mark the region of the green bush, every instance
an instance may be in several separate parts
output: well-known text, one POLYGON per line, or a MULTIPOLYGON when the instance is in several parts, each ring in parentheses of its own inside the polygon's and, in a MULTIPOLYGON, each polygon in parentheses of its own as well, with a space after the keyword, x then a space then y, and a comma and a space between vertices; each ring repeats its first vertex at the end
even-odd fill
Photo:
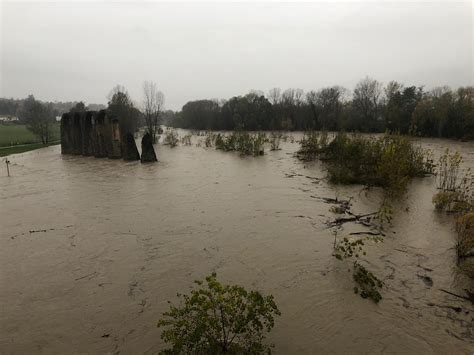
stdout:
POLYGON ((470 169, 463 171, 461 170, 462 158, 458 152, 451 153, 447 148, 440 158, 437 167, 437 186, 440 191, 435 194, 432 200, 435 206, 436 210, 450 212, 448 213, 462 214, 457 220, 456 224, 457 238, 456 248, 458 259, 458 265, 461 271, 474 279, 474 177, 470 169))
POLYGON ((269 140, 271 148, 272 151, 279 150, 280 148, 280 142, 283 137, 283 134, 279 132, 272 132, 269 140))
POLYGON ((409 138, 400 135, 386 134, 380 137, 366 136, 355 134, 338 133, 332 141, 328 143, 327 135, 314 133, 310 133, 300 142, 301 146, 300 152, 307 158, 319 158, 327 163, 330 182, 341 184, 361 184, 369 186, 381 186, 392 196, 398 196, 406 191, 407 185, 411 178, 433 173, 433 163, 428 153, 420 148, 413 145, 409 138))
POLYGON ((378 242, 383 241, 383 238, 379 236, 370 236, 363 238, 351 238, 345 237, 337 243, 337 233, 335 233, 334 248, 333 256, 339 260, 342 260, 351 258, 355 258, 353 265, 353 279, 359 287, 354 287, 355 293, 359 293, 363 298, 371 298, 376 304, 383 298, 378 289, 382 287, 382 283, 378 278, 359 263, 360 258, 366 256, 366 252, 364 249, 365 243, 369 241, 378 242))
POLYGON ((345 236, 342 241, 336 244, 334 248, 335 250, 334 256, 340 260, 353 257, 359 258, 359 256, 366 255, 366 253, 363 249, 364 243, 364 238, 354 239, 349 239, 345 236))
POLYGON ((328 141, 328 136, 327 132, 322 132, 310 131, 305 133, 303 137, 300 141, 300 148, 297 154, 299 158, 306 161, 313 160, 317 157, 323 152, 327 149, 328 141))
POLYGON ((271 353, 271 346, 264 344, 265 334, 274 327, 274 317, 280 314, 272 296, 264 296, 256 291, 248 291, 240 286, 223 285, 217 281, 216 274, 214 273, 202 281, 195 281, 199 288, 193 289, 189 295, 178 295, 182 302, 179 306, 171 306, 169 311, 163 314, 163 318, 158 323, 158 327, 166 328, 161 333, 162 339, 172 347, 162 352, 166 354, 254 354, 271 353))
POLYGON ((432 201, 434 204, 436 209, 442 211, 454 212, 455 210, 455 205, 457 200, 458 202, 459 194, 460 193, 453 191, 440 191, 433 196, 432 201))
POLYGON ((474 177, 470 169, 463 171, 461 169, 462 157, 458 152, 450 153, 447 148, 445 152, 439 159, 437 169, 437 186, 440 191, 433 196, 432 200, 437 210, 456 213, 474 211, 474 177))
POLYGON ((222 134, 217 134, 215 139, 215 143, 216 149, 227 151, 238 151, 242 155, 251 155, 256 156, 263 155, 264 153, 265 134, 261 133, 256 133, 252 134, 248 132, 240 131, 235 131, 228 135, 222 134))

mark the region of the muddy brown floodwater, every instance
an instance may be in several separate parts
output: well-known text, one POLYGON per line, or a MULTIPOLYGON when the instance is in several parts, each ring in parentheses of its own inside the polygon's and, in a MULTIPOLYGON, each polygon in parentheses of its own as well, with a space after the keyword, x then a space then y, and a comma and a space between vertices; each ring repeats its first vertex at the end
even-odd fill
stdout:
MULTIPOLYGON (((1 165, 0 178, 0 354, 46 353, 119 353, 124 354, 155 353, 164 347, 156 323, 168 306, 166 300, 176 300, 176 292, 187 292, 193 281, 216 271, 222 282, 240 284, 273 295, 282 313, 269 337, 277 354, 344 353, 474 353, 473 305, 442 292, 441 288, 457 293, 473 286, 456 268, 454 218, 436 213, 431 202, 435 189, 435 178, 415 179, 409 189, 408 197, 399 203, 385 241, 368 247, 366 259, 372 271, 384 281, 383 300, 377 305, 354 294, 349 260, 340 261, 331 256, 334 236, 325 223, 333 217, 328 204, 317 197, 354 197, 353 211, 359 213, 374 212, 381 196, 377 191, 362 192, 360 186, 338 187, 326 183, 324 167, 319 163, 305 164, 292 157, 298 143, 282 142, 282 149, 257 158, 242 158, 235 154, 195 146, 156 146, 159 163, 150 165, 78 156, 61 156, 59 145, 10 157, 12 177, 7 178, 1 165)), ((465 165, 474 167, 474 144, 440 140, 420 140, 421 144, 439 154, 446 147, 459 150, 465 158, 465 165)), ((341 234, 360 230, 361 226, 347 225, 341 234)))

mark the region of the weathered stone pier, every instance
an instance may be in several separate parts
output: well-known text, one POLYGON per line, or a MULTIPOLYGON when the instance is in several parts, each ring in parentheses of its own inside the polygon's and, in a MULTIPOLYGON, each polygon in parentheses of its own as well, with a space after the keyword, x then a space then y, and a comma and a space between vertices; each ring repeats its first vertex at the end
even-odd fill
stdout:
POLYGON ((109 114, 107 110, 101 110, 99 111, 71 112, 63 114, 61 120, 61 154, 67 154, 89 156, 94 156, 100 158, 107 157, 113 159, 140 160, 140 156, 133 137, 133 132, 121 132, 120 119, 109 114))

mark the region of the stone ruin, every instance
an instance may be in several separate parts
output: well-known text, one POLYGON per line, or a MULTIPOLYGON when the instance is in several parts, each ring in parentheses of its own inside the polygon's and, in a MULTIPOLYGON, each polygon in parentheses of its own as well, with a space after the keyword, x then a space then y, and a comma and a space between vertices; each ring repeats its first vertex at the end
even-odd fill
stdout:
POLYGON ((152 139, 151 135, 147 132, 143 137, 141 142, 142 148, 142 152, 141 161, 144 162, 153 162, 157 161, 156 155, 153 148, 152 139))
POLYGON ((154 153, 153 146, 149 144, 148 140, 142 141, 142 148, 145 144, 147 153, 145 155, 150 156, 150 150, 153 150, 153 156, 155 156, 155 160, 149 160, 139 154, 132 132, 121 132, 120 119, 109 114, 107 110, 101 110, 99 111, 71 112, 63 114, 61 120, 61 154, 67 154, 89 156, 93 156, 100 158, 122 159, 127 160, 156 161, 156 156, 154 153))

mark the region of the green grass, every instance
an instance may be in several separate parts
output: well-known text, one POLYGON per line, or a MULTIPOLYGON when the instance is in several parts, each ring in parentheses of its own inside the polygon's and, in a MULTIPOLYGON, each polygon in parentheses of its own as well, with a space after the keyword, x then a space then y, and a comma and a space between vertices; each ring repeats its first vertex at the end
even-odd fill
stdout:
POLYGON ((35 143, 24 145, 15 146, 9 147, 0 147, 0 157, 2 157, 14 154, 22 153, 33 150, 43 148, 48 146, 60 144, 60 141, 57 141, 48 145, 44 145, 41 143, 35 143))
MULTIPOLYGON (((0 157, 29 151, 45 147, 41 142, 40 138, 36 136, 30 131, 29 131, 25 125, 0 125, 0 157)), ((58 123, 53 126, 51 141, 50 145, 60 144, 60 126, 58 123)))
MULTIPOLYGON (((13 145, 20 145, 37 143, 41 142, 40 138, 36 136, 30 131, 29 131, 25 125, 0 125, 0 147, 9 147, 13 145)), ((60 127, 59 122, 53 126, 53 130, 52 134, 51 141, 57 141, 60 137, 60 127)))

